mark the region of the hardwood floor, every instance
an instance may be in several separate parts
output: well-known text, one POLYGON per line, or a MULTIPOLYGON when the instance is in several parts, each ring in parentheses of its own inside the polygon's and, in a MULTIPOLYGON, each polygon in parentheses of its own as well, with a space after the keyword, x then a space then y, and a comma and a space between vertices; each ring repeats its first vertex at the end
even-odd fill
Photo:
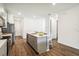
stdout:
POLYGON ((12 48, 9 52, 9 56, 79 56, 79 50, 66 46, 59 43, 55 43, 52 49, 49 49, 51 50, 41 54, 38 54, 27 44, 25 40, 19 37, 16 37, 16 39, 15 43, 12 48))

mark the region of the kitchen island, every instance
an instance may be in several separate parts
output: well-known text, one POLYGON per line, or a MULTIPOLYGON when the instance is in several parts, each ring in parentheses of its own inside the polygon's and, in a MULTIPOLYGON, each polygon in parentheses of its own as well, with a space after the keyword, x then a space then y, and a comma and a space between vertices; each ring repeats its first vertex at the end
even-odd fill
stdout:
POLYGON ((45 52, 49 50, 49 43, 47 39, 47 35, 46 34, 40 35, 36 33, 28 33, 27 36, 27 41, 35 51, 39 53, 39 54, 45 52))

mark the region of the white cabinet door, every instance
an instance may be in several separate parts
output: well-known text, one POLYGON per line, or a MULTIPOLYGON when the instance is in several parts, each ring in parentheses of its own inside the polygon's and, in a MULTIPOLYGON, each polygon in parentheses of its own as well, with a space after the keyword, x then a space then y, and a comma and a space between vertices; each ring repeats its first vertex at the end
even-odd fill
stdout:
POLYGON ((47 50, 47 46, 46 37, 42 37, 37 39, 38 40, 37 43, 38 52, 41 53, 46 51, 47 50))
POLYGON ((4 19, 0 18, 0 26, 3 26, 3 20, 4 19))
POLYGON ((0 56, 7 56, 7 39, 5 39, 5 42, 1 45, 0 50, 0 56))

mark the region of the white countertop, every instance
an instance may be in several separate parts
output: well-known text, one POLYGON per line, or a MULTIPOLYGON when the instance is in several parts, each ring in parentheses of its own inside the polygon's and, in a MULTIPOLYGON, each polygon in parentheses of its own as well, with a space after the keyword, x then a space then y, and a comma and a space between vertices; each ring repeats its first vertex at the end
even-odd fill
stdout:
POLYGON ((12 36, 12 33, 2 33, 1 37, 2 36, 12 36))
POLYGON ((29 34, 36 37, 47 37, 49 35, 45 35, 47 34, 40 36, 39 34, 31 33, 27 33, 29 34))
POLYGON ((4 40, 0 40, 0 49, 1 47, 7 40, 8 39, 2 39, 4 40))

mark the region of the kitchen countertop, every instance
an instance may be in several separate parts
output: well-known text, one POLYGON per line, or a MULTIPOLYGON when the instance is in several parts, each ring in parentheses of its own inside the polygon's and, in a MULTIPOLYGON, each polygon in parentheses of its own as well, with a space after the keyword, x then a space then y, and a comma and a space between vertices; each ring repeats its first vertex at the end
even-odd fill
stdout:
POLYGON ((36 37, 47 37, 49 35, 45 34, 41 36, 39 34, 35 33, 27 33, 29 34, 36 37))
POLYGON ((1 37, 2 36, 12 36, 12 33, 2 33, 1 37))

